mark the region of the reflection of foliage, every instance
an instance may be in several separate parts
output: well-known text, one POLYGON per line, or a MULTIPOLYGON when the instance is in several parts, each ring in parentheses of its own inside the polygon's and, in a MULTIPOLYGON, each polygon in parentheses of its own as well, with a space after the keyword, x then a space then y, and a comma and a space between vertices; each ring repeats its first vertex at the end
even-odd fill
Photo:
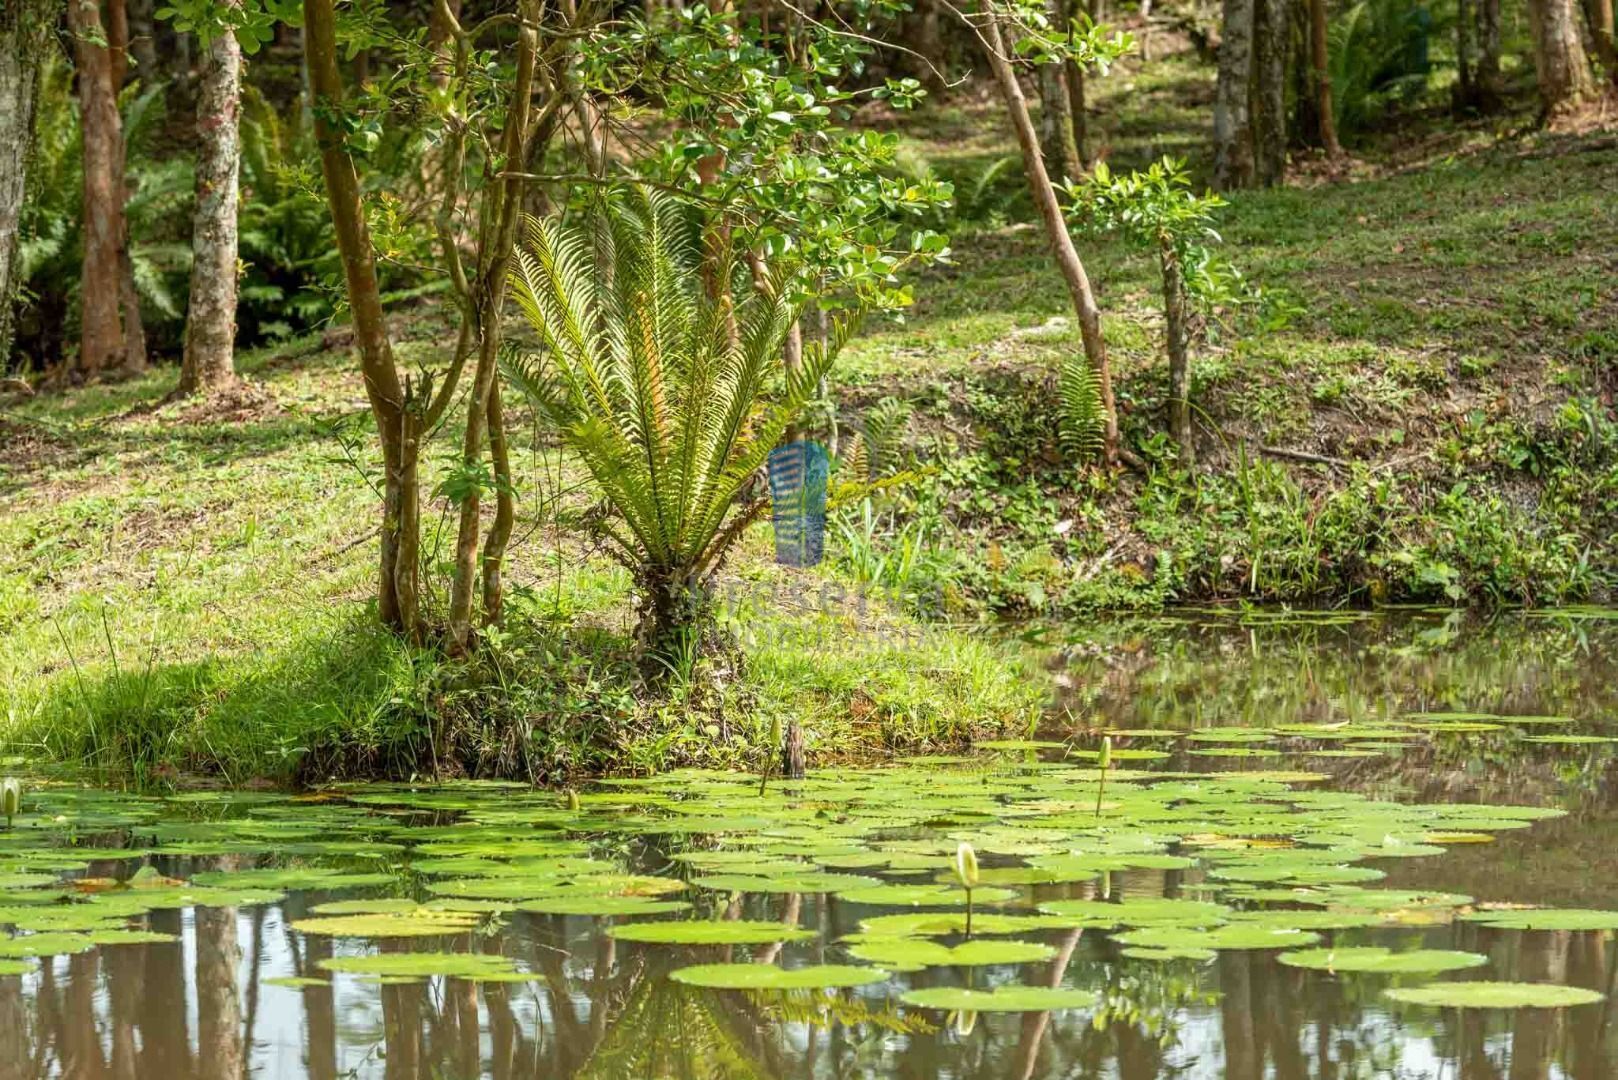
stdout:
POLYGON ((1218 1002, 1219 994, 1202 988, 1194 970, 1181 970, 1179 966, 1131 964, 1121 970, 1101 990, 1103 999, 1093 1015, 1096 1028, 1114 1024, 1125 1024, 1138 1029, 1164 1049, 1174 1046, 1178 1041, 1177 1017, 1183 1017, 1187 1009, 1196 1006, 1208 1006, 1218 1002))
POLYGON ((735 1028, 735 1021, 715 992, 684 987, 662 977, 641 979, 604 1038, 578 1074, 580 1080, 639 1080, 650 1077, 702 1077, 714 1080, 747 1080, 769 1076, 771 1072, 751 1053, 735 1028))
POLYGON ((868 1024, 885 1031, 897 1034, 921 1034, 936 1031, 936 1026, 928 1021, 922 1013, 901 1014, 889 1005, 876 1010, 861 999, 841 994, 830 996, 815 991, 757 991, 748 994, 750 1000, 779 1022, 804 1024, 816 1029, 828 1030, 837 1026, 849 1027, 859 1024, 868 1024))

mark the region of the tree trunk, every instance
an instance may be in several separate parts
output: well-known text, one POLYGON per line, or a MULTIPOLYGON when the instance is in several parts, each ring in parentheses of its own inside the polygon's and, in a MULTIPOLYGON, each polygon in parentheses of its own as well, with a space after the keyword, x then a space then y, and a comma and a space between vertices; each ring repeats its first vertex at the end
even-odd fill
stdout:
POLYGON ((1190 386, 1189 338, 1187 314, 1187 296, 1180 254, 1171 244, 1164 244, 1159 251, 1164 301, 1169 372, 1169 406, 1171 434, 1180 448, 1181 462, 1187 468, 1194 464, 1195 456, 1194 434, 1189 400, 1190 386))
POLYGON ((1478 96, 1477 85, 1477 66, 1474 56, 1475 51, 1473 38, 1477 28, 1473 0, 1457 0, 1456 25, 1456 66, 1457 80, 1454 96, 1455 107, 1462 110, 1474 108, 1478 96))
POLYGON ((1053 185, 1042 160, 1037 134, 1022 91, 1006 50, 997 19, 991 16, 982 29, 985 52, 1004 99, 1019 146, 1030 189, 1077 315, 1087 360, 1098 376, 1105 419, 1104 460, 1110 465, 1116 463, 1119 453, 1118 429, 1111 373, 1101 326, 1100 312, 1087 274, 1069 232, 1053 185))
POLYGON ((415 642, 421 641, 418 570, 419 540, 419 416, 410 408, 395 364, 383 312, 373 252, 364 213, 355 166, 344 145, 342 130, 333 122, 343 114, 343 89, 338 65, 333 0, 304 0, 304 42, 323 177, 342 264, 362 373, 383 453, 384 490, 378 599, 380 621, 415 642))
MULTIPOLYGON (((462 449, 462 464, 470 473, 481 461, 492 414, 499 416, 498 405, 491 410, 492 389, 497 373, 503 311, 510 261, 515 246, 523 202, 523 180, 516 176, 491 174, 488 178, 480 221, 489 244, 480 252, 480 267, 470 306, 475 322, 478 353, 462 449)), ((474 591, 479 580, 480 492, 473 484, 465 492, 461 503, 448 619, 451 650, 465 653, 472 645, 472 612, 474 591)), ((516 57, 517 66, 503 132, 500 161, 523 162, 537 58, 536 17, 520 31, 516 57)), ((484 563, 482 577, 487 601, 491 584, 498 593, 500 569, 484 563)), ((499 440, 504 448, 503 430, 499 440)))
POLYGON ((120 246, 123 230, 123 192, 118 164, 121 144, 121 123, 111 80, 111 60, 104 30, 96 0, 68 0, 68 17, 74 43, 81 111, 83 154, 85 248, 81 278, 81 339, 76 371, 86 379, 122 365, 125 337, 120 312, 121 271, 120 246))
POLYGON ((1287 11, 1287 0, 1254 0, 1253 66, 1254 80, 1251 108, 1256 179, 1260 185, 1267 187, 1281 183, 1284 178, 1287 147, 1285 92, 1287 54, 1291 39, 1291 31, 1287 11))
MULTIPOLYGON (((119 277, 119 295, 123 323, 123 368, 132 371, 143 370, 147 364, 147 349, 138 291, 134 278, 130 230, 127 214, 121 213, 121 230, 118 247, 119 277)), ((130 29, 125 0, 104 0, 106 7, 106 32, 112 93, 115 103, 122 92, 128 75, 130 29)), ((120 131, 116 164, 117 188, 122 197, 120 205, 127 205, 127 143, 120 131)))
POLYGON ((1609 80, 1614 86, 1618 86, 1618 42, 1615 38, 1614 0, 1583 0, 1595 53, 1609 80))
POLYGON ((7 3, 0 13, 0 370, 8 366, 13 338, 13 306, 20 283, 18 260, 21 212, 27 188, 27 172, 32 150, 33 130, 41 59, 50 43, 59 7, 55 0, 22 0, 7 3))
POLYGON ((1478 14, 1476 86, 1477 106, 1481 111, 1492 112, 1500 109, 1504 94, 1504 83, 1501 68, 1501 17, 1500 0, 1478 0, 1478 14))
POLYGON ((208 1074, 226 1080, 234 1080, 244 1075, 244 1052, 241 1008, 238 996, 238 975, 241 964, 241 951, 237 941, 236 908, 211 908, 198 906, 195 913, 196 945, 196 989, 198 1020, 198 1047, 202 1062, 206 1062, 208 1074))
MULTIPOLYGON (((1072 112, 1072 101, 1067 79, 1066 65, 1061 63, 1046 63, 1038 66, 1038 82, 1041 105, 1040 126, 1042 151, 1048 174, 1076 180, 1084 171, 1077 143, 1072 112)), ((1047 12, 1053 24, 1060 27, 1063 23, 1065 0, 1047 0, 1047 12)))
POLYGON ((239 169, 240 48, 232 32, 226 29, 210 42, 201 75, 197 104, 199 151, 196 173, 196 204, 193 223, 193 260, 184 348, 178 394, 208 394, 234 383, 233 352, 237 293, 239 169))
POLYGON ((1309 0, 1308 7, 1310 35, 1310 53, 1319 140, 1329 159, 1339 158, 1342 153, 1336 129, 1330 69, 1330 57, 1326 0, 1309 0))
POLYGON ((1528 15, 1534 42, 1536 71, 1544 119, 1550 120, 1577 109, 1596 92, 1573 0, 1529 0, 1528 15))
MULTIPOLYGON (((1069 97, 1069 117, 1073 130, 1073 142, 1080 167, 1087 173, 1092 159, 1089 144, 1085 75, 1084 66, 1070 59, 1063 62, 1064 81, 1069 97)), ((1091 0, 1062 0, 1062 27, 1071 27, 1073 20, 1082 14, 1089 15, 1091 0)))
POLYGON ((1214 184, 1220 191, 1251 187, 1255 180, 1254 139, 1249 104, 1252 80, 1254 32, 1254 0, 1223 0, 1222 32, 1218 52, 1218 72, 1214 113, 1214 184))
POLYGON ((134 61, 137 77, 149 81, 157 77, 159 66, 153 18, 153 0, 127 0, 129 33, 128 50, 134 61))

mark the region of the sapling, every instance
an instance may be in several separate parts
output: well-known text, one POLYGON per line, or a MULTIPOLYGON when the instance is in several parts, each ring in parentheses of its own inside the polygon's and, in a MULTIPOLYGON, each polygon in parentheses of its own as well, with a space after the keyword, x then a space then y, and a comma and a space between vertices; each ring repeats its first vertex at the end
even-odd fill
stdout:
POLYGON ((954 869, 958 880, 966 894, 966 908, 965 937, 970 938, 971 934, 973 907, 972 894, 980 879, 978 862, 972 844, 963 841, 958 847, 956 855, 954 869))
POLYGON ((1131 244, 1157 253, 1162 283, 1168 356, 1170 427, 1186 467, 1193 463, 1193 435, 1191 425, 1189 360, 1192 304, 1206 309, 1230 299, 1239 280, 1228 267, 1216 261, 1209 248, 1221 239, 1212 227, 1213 213, 1226 202, 1215 194, 1198 195, 1193 191, 1183 162, 1166 156, 1145 170, 1116 175, 1101 161, 1088 177, 1068 185, 1069 213, 1081 227, 1095 233, 1119 232, 1131 244))

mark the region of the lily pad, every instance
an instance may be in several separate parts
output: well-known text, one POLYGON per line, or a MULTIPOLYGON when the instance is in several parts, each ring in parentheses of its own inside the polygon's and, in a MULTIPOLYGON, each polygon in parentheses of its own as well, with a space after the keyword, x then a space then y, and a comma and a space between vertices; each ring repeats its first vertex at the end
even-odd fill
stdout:
POLYGON ((814 930, 782 923, 727 920, 723 921, 670 921, 620 924, 609 929, 608 934, 618 940, 654 944, 695 945, 758 944, 803 940, 817 936, 814 930))
POLYGON ((946 1011, 1011 1013, 1059 1011, 1092 1007, 1098 1000, 1098 995, 1088 990, 1008 985, 985 991, 953 987, 936 987, 909 991, 900 997, 905 1005, 915 1008, 946 1011))
POLYGON ((1415 987, 1397 987, 1384 991, 1384 996, 1401 1003, 1444 1008, 1476 1009, 1561 1008, 1597 1003, 1604 1000, 1605 994, 1579 987, 1540 983, 1467 981, 1463 982, 1437 982, 1415 987))
POLYGON ((853 957, 897 971, 914 971, 929 967, 954 966, 982 966, 1043 961, 1055 955, 1056 949, 1041 943, 1012 940, 970 940, 952 947, 926 938, 897 938, 888 940, 873 939, 850 946, 848 951, 853 957))
POLYGON ((673 971, 670 976, 675 981, 690 985, 716 989, 747 990, 792 990, 854 987, 884 981, 888 978, 888 973, 877 968, 840 965, 816 965, 793 969, 784 969, 773 965, 738 963, 687 966, 673 971))
POLYGON ((412 911, 316 917, 292 922, 292 928, 302 933, 329 936, 373 938, 420 937, 462 933, 475 928, 483 917, 474 913, 446 911, 421 907, 412 911))
POLYGON ((1278 959, 1283 965, 1319 971, 1387 974, 1433 974, 1482 966, 1488 962, 1488 956, 1472 952, 1440 950, 1416 950, 1400 952, 1378 947, 1333 948, 1313 949, 1281 954, 1278 959))

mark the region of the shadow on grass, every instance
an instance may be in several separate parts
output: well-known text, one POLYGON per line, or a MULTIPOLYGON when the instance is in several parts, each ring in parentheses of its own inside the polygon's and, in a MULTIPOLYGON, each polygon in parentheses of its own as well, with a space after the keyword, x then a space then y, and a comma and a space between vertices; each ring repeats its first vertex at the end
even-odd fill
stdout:
POLYGON ((635 712, 625 641, 607 632, 583 631, 566 640, 533 636, 520 647, 465 663, 409 646, 374 624, 374 616, 358 611, 338 626, 273 651, 169 663, 122 662, 70 667, 16 708, 0 753, 83 767, 103 779, 145 784, 174 782, 191 773, 217 777, 233 785, 254 782, 305 785, 350 778, 500 777, 545 782, 575 772, 599 773, 618 758, 635 712))

